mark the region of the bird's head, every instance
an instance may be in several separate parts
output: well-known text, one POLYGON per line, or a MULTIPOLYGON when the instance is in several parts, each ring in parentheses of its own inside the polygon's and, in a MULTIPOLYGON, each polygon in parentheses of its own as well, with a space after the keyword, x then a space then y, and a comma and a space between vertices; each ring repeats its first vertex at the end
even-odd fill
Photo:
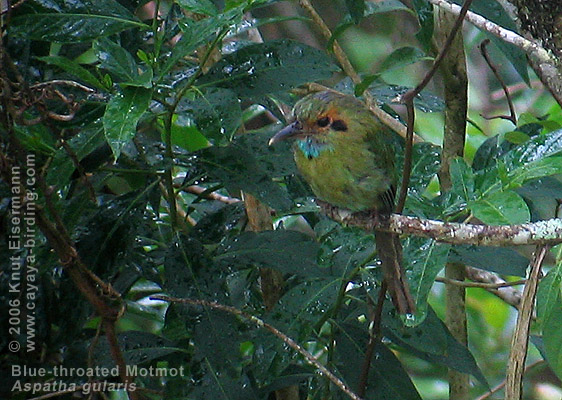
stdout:
POLYGON ((368 121, 373 119, 371 114, 366 118, 362 118, 361 114, 370 113, 360 101, 352 97, 329 91, 324 91, 308 95, 297 102, 294 107, 293 112, 293 121, 270 139, 269 144, 272 145, 278 142, 291 138, 301 139, 308 137, 313 137, 319 141, 326 141, 330 136, 346 134, 350 131, 357 131, 357 124, 361 124, 361 121, 368 121))

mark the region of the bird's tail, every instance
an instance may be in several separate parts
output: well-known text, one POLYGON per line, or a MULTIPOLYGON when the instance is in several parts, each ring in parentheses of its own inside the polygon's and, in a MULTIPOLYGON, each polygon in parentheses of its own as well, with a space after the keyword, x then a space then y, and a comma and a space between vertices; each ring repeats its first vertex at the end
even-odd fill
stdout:
POLYGON ((411 295, 402 265, 402 247, 398 235, 385 232, 376 232, 375 237, 375 242, 378 254, 382 264, 384 279, 385 280, 393 303, 397 311, 401 314, 415 314, 415 303, 411 295))

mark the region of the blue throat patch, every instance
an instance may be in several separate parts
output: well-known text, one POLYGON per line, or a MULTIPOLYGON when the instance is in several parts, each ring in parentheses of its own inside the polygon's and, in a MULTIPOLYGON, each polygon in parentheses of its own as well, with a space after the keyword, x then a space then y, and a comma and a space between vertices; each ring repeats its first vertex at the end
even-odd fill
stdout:
POLYGON ((322 151, 329 150, 333 150, 333 148, 330 144, 320 143, 311 137, 305 137, 304 139, 296 141, 298 146, 303 153, 308 159, 312 159, 318 157, 322 151))

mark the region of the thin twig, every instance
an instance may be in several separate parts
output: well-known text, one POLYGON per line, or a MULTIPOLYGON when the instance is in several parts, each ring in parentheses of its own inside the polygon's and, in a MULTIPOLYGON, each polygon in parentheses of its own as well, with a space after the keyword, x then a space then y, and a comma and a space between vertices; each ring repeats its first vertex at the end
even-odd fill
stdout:
POLYGON ((472 0, 465 0, 455 23, 441 50, 430 69, 419 84, 414 88, 403 94, 400 98, 400 102, 404 103, 407 109, 407 130, 404 161, 403 177, 396 208, 396 213, 401 213, 404 207, 408 191, 411 168, 411 157, 413 142, 413 132, 415 119, 414 102, 415 97, 424 89, 431 80, 451 46, 456 35, 462 25, 463 19, 467 12, 472 0))
POLYGON ((511 96, 507 87, 501 76, 498 71, 497 67, 493 64, 488 54, 486 47, 490 42, 490 39, 485 39, 480 45, 480 50, 483 57, 491 70, 502 87, 505 95, 506 100, 508 104, 510 115, 503 115, 491 117, 483 117, 489 119, 498 118, 505 119, 511 121, 515 125, 517 125, 517 119, 515 110, 511 96))
POLYGON ((244 318, 257 325, 258 327, 266 329, 279 338, 286 344, 306 358, 308 362, 319 370, 321 374, 325 376, 353 400, 361 400, 361 398, 355 393, 340 379, 319 362, 318 359, 292 339, 276 328, 257 317, 233 307, 206 300, 190 299, 176 298, 159 295, 154 295, 149 298, 153 300, 160 300, 170 302, 187 304, 212 308, 224 311, 244 318))
MULTIPOLYGON (((477 398, 474 400, 485 400, 489 398, 494 394, 501 390, 501 389, 505 387, 506 383, 506 382, 505 378, 502 382, 488 392, 477 398)), ((538 360, 533 363, 528 365, 525 369, 524 373, 526 374, 527 373, 532 369, 539 365, 545 364, 547 362, 544 360, 538 360)))
POLYGON ((61 85, 71 86, 79 89, 84 91, 88 93, 92 93, 96 91, 95 90, 80 83, 70 80, 53 80, 49 81, 46 81, 35 84, 30 86, 29 89, 36 89, 41 88, 46 86, 61 85))
POLYGON ((232 204, 240 202, 241 200, 237 198, 233 197, 225 196, 213 191, 209 191, 209 189, 196 185, 191 185, 182 189, 185 191, 196 195, 204 198, 218 201, 222 202, 226 204, 232 204))
MULTIPOLYGON (((357 392, 359 396, 364 397, 366 393, 367 386, 370 368, 376 345, 380 342, 381 336, 381 325, 383 308, 387 290, 387 284, 385 280, 383 280, 378 295, 376 308, 369 313, 370 319, 369 340, 367 346, 359 380, 357 392)), ((367 296, 368 306, 372 307, 372 300, 370 296, 367 296)))
POLYGON ((524 289, 514 334, 512 340, 506 375, 506 381, 505 400, 518 400, 522 399, 523 387, 523 378, 525 370, 525 362, 527 355, 528 344, 534 304, 540 276, 542 264, 549 250, 549 246, 537 246, 534 259, 531 265, 531 270, 524 289))
POLYGON ((511 282, 488 283, 486 282, 476 282, 462 281, 448 278, 444 277, 438 277, 434 280, 437 282, 455 285, 455 286, 468 287, 487 289, 495 289, 520 285, 527 283, 524 279, 511 282))

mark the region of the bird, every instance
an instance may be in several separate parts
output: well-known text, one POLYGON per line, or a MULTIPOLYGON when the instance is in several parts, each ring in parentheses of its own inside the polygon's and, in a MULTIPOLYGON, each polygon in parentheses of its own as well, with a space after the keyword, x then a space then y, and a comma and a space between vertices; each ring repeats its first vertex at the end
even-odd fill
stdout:
MULTIPOLYGON (((397 180, 397 176, 394 164, 394 151, 391 143, 392 135, 364 103, 355 97, 328 90, 309 94, 296 102, 293 109, 291 122, 269 139, 269 146, 285 140, 294 139, 293 150, 294 158, 297 168, 318 199, 337 207, 347 209, 353 212, 372 211, 380 218, 388 218, 393 211, 397 180)), ((378 256, 381 262, 383 277, 392 301, 397 312, 406 316, 415 314, 415 303, 411 295, 402 264, 402 248, 398 235, 387 232, 375 231, 375 243, 378 256)))

